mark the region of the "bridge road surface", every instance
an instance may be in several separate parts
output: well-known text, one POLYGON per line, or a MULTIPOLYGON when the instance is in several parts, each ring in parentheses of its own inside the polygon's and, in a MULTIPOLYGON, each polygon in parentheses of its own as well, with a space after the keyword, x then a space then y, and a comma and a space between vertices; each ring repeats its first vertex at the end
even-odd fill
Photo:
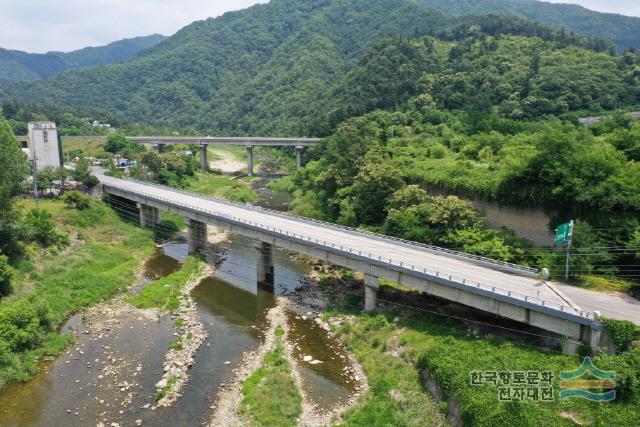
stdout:
POLYGON ((570 311, 573 305, 566 299, 562 297, 544 282, 532 277, 511 274, 471 262, 432 252, 418 246, 414 248, 391 240, 385 241, 364 234, 356 234, 343 230, 327 227, 321 224, 299 220, 294 217, 281 216, 248 206, 232 205, 170 189, 136 181, 123 180, 102 175, 98 175, 103 184, 115 186, 135 193, 164 199, 177 204, 189 205, 255 222, 261 225, 278 228, 323 241, 373 254, 376 257, 390 258, 396 261, 402 261, 407 265, 414 265, 420 269, 425 268, 432 271, 438 271, 441 275, 450 275, 473 282, 478 282, 504 290, 565 306, 565 310, 570 311))

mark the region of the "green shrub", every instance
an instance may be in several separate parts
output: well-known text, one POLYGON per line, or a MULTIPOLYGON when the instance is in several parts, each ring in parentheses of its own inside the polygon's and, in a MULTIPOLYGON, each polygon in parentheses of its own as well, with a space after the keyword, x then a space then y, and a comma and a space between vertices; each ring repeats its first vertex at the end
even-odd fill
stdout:
POLYGON ((84 210, 90 208, 90 198, 86 195, 78 191, 71 191, 64 194, 62 198, 63 201, 68 207, 80 210, 84 210))
POLYGON ((1 348, 7 348, 13 352, 19 352, 32 349, 41 343, 51 329, 52 325, 52 319, 49 307, 44 300, 33 297, 29 297, 0 307, 0 343, 4 343, 1 348))
POLYGON ((0 297, 9 295, 12 291, 12 281, 14 274, 14 270, 10 265, 7 257, 0 255, 0 297))
POLYGON ((64 242, 65 238, 57 230, 51 214, 45 210, 41 209, 32 209, 25 217, 22 222, 22 230, 23 236, 26 240, 38 243, 45 247, 64 242))
POLYGON ((628 350, 632 341, 636 340, 640 335, 640 328, 630 321, 625 321, 610 319, 604 319, 603 317, 602 321, 605 326, 605 330, 609 333, 613 342, 617 352, 623 352, 628 350))

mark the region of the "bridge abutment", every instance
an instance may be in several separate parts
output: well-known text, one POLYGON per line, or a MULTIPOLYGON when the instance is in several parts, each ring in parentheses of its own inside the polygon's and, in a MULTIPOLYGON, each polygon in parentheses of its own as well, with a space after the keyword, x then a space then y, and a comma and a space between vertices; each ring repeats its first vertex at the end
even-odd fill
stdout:
POLYGON ((193 254, 201 250, 205 249, 207 241, 207 224, 196 220, 190 219, 188 223, 188 253, 193 254))
POLYGON ((246 146, 247 156, 247 162, 248 174, 249 178, 254 176, 254 172, 253 151, 253 146, 246 146))
POLYGON ((379 289, 379 278, 365 274, 364 284, 365 292, 365 300, 364 307, 366 312, 372 312, 376 310, 377 304, 377 296, 379 289))
POLYGON ((140 228, 147 228, 154 227, 160 220, 160 216, 159 209, 154 207, 139 203, 138 204, 139 213, 140 221, 140 228))
POLYGON ((200 168, 205 171, 209 169, 209 167, 207 157, 207 148, 209 148, 205 145, 201 145, 200 148, 200 168))
POLYGON ((264 284, 270 286, 274 286, 275 284, 274 247, 271 243, 260 242, 256 248, 257 250, 257 282, 260 284, 264 284))

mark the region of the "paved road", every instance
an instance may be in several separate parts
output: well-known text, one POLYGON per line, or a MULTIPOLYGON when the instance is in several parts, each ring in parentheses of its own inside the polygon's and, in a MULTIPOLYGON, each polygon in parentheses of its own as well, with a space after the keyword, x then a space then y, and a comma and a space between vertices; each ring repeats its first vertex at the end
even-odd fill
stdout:
POLYGON ((629 320, 640 325, 640 301, 622 293, 608 292, 607 293, 588 290, 568 285, 556 284, 559 290, 584 310, 591 311, 599 311, 605 317, 621 320, 629 320))

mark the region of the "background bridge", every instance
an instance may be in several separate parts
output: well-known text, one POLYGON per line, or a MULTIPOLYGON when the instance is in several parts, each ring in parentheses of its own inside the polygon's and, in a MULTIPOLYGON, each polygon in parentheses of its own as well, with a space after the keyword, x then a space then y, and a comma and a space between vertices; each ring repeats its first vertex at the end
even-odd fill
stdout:
POLYGON ((253 163, 253 147, 258 146, 294 147, 296 151, 296 168, 302 167, 302 151, 305 147, 318 143, 321 139, 313 138, 283 138, 261 137, 182 137, 147 136, 143 137, 129 137, 130 140, 143 144, 150 145, 160 153, 165 145, 174 145, 179 144, 196 145, 200 146, 200 165, 203 170, 208 169, 207 154, 207 147, 210 145, 237 145, 246 147, 247 153, 247 163, 249 176, 253 176, 254 172, 253 163))
POLYGON ((594 314, 581 310, 559 293, 553 285, 537 278, 535 270, 511 264, 343 227, 255 207, 233 203, 148 183, 101 176, 104 192, 138 202, 142 226, 154 225, 159 219, 158 208, 187 217, 189 221, 189 246, 191 253, 203 247, 207 224, 259 240, 258 281, 265 280, 273 273, 273 247, 278 246, 365 273, 365 309, 375 309, 379 278, 390 280, 416 290, 546 330, 567 337, 566 352, 574 352, 578 341, 584 341, 596 347, 600 339, 601 324, 594 314))

